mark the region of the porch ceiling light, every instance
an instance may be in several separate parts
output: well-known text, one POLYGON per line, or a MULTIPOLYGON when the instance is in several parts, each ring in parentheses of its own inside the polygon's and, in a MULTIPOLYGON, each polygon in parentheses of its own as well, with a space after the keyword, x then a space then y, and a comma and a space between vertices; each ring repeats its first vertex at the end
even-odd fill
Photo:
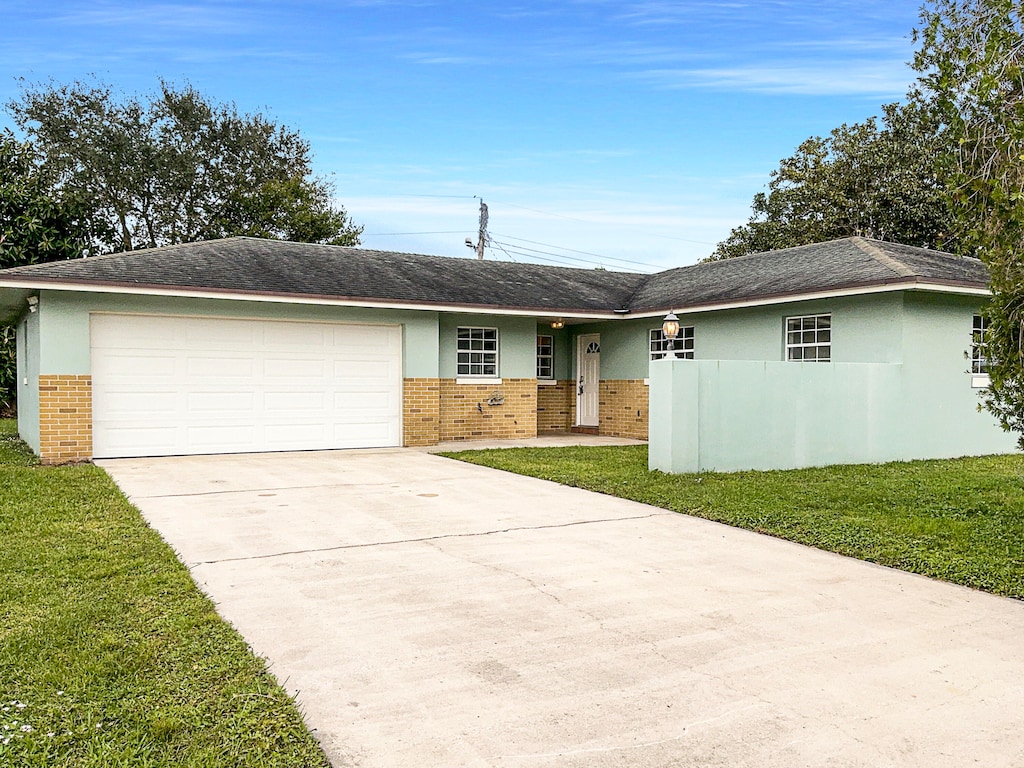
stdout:
POLYGON ((564 328, 564 321, 561 319, 557 319, 551 322, 551 329, 560 329, 564 328))

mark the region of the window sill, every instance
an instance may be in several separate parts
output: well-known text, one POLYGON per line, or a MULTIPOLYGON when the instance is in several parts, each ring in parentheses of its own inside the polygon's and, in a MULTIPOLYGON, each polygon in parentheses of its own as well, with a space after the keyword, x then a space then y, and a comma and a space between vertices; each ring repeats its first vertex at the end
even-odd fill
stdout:
POLYGON ((988 374, 972 374, 971 379, 971 384, 972 388, 986 388, 990 386, 990 378, 988 374))
POLYGON ((537 379, 538 386, 556 386, 559 382, 555 379, 537 379))
POLYGON ((457 377, 455 381, 457 385, 500 385, 504 381, 499 377, 457 377))

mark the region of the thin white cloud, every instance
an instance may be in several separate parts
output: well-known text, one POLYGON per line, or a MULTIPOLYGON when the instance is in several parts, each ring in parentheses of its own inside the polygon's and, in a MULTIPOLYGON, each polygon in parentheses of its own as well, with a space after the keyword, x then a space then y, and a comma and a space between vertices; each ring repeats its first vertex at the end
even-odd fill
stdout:
POLYGON ((914 77, 903 61, 830 61, 770 65, 748 64, 726 67, 663 69, 645 71, 634 76, 653 85, 668 88, 697 88, 760 93, 818 96, 874 96, 888 98, 903 96, 914 77))
POLYGON ((55 17, 53 21, 75 26, 112 27, 129 27, 145 30, 182 30, 197 31, 208 34, 246 34, 249 30, 244 22, 251 13, 251 5, 219 5, 187 3, 165 3, 149 4, 140 2, 132 3, 101 2, 82 9, 55 17))

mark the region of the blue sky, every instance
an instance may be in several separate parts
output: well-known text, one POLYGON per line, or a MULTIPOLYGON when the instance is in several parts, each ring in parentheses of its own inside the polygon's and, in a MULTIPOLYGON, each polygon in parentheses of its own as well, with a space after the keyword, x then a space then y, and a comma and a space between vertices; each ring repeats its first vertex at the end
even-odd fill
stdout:
POLYGON ((428 0, 215 0, 208 2, 93 0, 88 2, 0 0, 4 31, 0 48, 0 101, 19 94, 17 79, 66 82, 91 74, 129 93, 151 93, 161 77, 179 83, 188 80, 215 101, 234 101, 243 112, 263 112, 298 130, 312 143, 317 171, 334 179, 339 201, 364 228, 367 247, 471 257, 462 241, 476 235, 478 197, 488 202, 492 237, 505 246, 488 251, 489 258, 643 270, 694 263, 747 217, 752 196, 764 188, 771 170, 805 138, 879 113, 880 104, 901 98, 914 76, 908 67, 919 4, 902 0, 601 1, 535 2, 432 2, 428 0))

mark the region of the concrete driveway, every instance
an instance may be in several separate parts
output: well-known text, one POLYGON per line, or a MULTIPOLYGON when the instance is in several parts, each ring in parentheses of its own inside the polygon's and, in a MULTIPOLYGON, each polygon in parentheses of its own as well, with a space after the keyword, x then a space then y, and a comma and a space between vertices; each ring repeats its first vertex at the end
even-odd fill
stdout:
POLYGON ((662 510, 402 449, 362 451, 100 461, 191 569, 195 579, 297 699, 335 766, 787 766, 1018 766, 1024 764, 1024 604, 916 577, 662 510))

